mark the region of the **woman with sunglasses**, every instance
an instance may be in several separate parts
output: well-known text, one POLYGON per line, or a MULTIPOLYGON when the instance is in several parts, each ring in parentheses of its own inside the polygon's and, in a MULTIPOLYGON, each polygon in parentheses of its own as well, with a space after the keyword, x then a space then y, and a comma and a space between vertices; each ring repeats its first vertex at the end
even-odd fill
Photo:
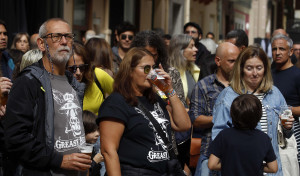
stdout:
POLYGON ((69 60, 67 64, 67 68, 74 76, 79 82, 84 82, 86 85, 84 96, 83 105, 83 110, 88 110, 96 114, 97 114, 100 106, 104 100, 106 94, 110 94, 112 92, 113 78, 103 70, 99 68, 94 67, 91 63, 89 59, 87 59, 86 51, 84 46, 74 41, 73 48, 74 54, 69 60))
POLYGON ((152 54, 147 50, 143 48, 132 48, 126 54, 120 65, 119 72, 117 73, 114 85, 114 92, 108 97, 100 108, 97 123, 100 127, 101 141, 101 151, 105 159, 105 163, 107 174, 116 176, 159 175, 163 175, 167 173, 167 164, 170 159, 168 148, 160 134, 163 134, 170 142, 171 134, 171 128, 176 131, 184 131, 189 129, 191 125, 187 112, 172 87, 170 76, 165 72, 161 66, 155 71, 164 78, 169 87, 165 93, 169 98, 170 103, 169 105, 156 94, 153 87, 147 77, 148 74, 152 69, 155 64, 152 54), (152 122, 157 122, 161 131, 157 132, 156 127, 152 122))

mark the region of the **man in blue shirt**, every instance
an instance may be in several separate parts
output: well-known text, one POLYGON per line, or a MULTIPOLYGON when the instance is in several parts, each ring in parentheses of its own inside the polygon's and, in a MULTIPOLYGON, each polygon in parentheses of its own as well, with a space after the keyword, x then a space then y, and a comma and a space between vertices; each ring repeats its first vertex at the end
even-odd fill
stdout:
POLYGON ((197 166, 196 170, 195 175, 208 176, 209 174, 209 170, 207 164, 209 155, 208 148, 211 142, 211 130, 213 125, 212 121, 213 117, 212 118, 213 107, 216 100, 219 94, 224 88, 228 86, 230 73, 233 68, 234 63, 238 56, 240 52, 238 48, 233 44, 228 42, 224 42, 217 48, 215 60, 217 67, 218 67, 216 73, 208 76, 199 81, 196 85, 193 91, 190 105, 190 109, 189 114, 191 119, 193 123, 194 131, 193 137, 203 138, 202 139, 200 154, 200 157, 197 166))

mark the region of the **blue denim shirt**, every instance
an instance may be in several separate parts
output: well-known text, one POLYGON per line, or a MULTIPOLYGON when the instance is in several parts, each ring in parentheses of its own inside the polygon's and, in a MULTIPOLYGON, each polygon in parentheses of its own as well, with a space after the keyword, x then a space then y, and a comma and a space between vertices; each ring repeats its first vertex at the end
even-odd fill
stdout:
MULTIPOLYGON (((285 99, 277 87, 273 86, 271 90, 267 92, 262 102, 265 107, 267 113, 268 127, 268 136, 270 137, 273 148, 277 158, 278 166, 278 172, 275 174, 267 174, 272 175, 281 176, 283 175, 282 170, 281 162, 279 154, 279 148, 277 138, 277 128, 279 120, 279 115, 278 117, 279 110, 281 105, 286 105, 285 99)), ((218 97, 213 110, 213 121, 214 125, 212 129, 212 140, 216 137, 221 130, 232 127, 232 120, 230 116, 230 108, 233 101, 239 94, 235 93, 231 87, 227 87, 222 91, 218 97)), ((283 130, 285 137, 290 137, 294 130, 283 130)), ((260 123, 258 123, 256 129, 261 129, 260 123)))

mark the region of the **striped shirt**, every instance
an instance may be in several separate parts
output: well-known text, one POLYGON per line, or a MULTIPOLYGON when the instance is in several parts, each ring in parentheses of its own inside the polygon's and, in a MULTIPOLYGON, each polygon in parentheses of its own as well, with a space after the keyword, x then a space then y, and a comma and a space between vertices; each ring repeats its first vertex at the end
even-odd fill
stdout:
MULTIPOLYGON (((262 105, 262 116, 260 121, 261 127, 261 129, 264 133, 269 134, 267 133, 268 131, 268 126, 267 115, 266 110, 263 104, 262 105)), ((259 93, 261 94, 254 94, 261 102, 262 104, 262 101, 265 95, 264 93, 259 93)))
MULTIPOLYGON (((300 152, 300 130, 299 117, 297 118, 295 118, 294 125, 294 134, 296 139, 297 145, 298 152, 299 150, 300 152)), ((298 163, 300 160, 300 153, 299 151, 298 154, 298 163)))

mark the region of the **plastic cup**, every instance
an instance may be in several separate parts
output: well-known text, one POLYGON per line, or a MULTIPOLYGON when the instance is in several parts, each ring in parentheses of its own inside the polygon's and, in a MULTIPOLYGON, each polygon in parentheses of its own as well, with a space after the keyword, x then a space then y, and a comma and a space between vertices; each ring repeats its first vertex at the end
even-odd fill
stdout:
POLYGON ((169 85, 165 82, 165 78, 161 76, 158 74, 157 73, 155 70, 151 70, 147 76, 147 79, 153 84, 158 87, 161 91, 166 92, 168 89, 169 91, 169 85))
POLYGON ((87 155, 91 156, 92 154, 94 144, 86 143, 84 144, 78 146, 78 147, 81 153, 87 154, 87 155))
POLYGON ((4 105, 2 106, 6 105, 8 97, 8 92, 5 92, 1 94, 1 105, 4 105))
POLYGON ((291 115, 292 117, 292 107, 288 105, 286 106, 281 106, 280 108, 280 112, 281 124, 284 125, 288 120, 291 115))

